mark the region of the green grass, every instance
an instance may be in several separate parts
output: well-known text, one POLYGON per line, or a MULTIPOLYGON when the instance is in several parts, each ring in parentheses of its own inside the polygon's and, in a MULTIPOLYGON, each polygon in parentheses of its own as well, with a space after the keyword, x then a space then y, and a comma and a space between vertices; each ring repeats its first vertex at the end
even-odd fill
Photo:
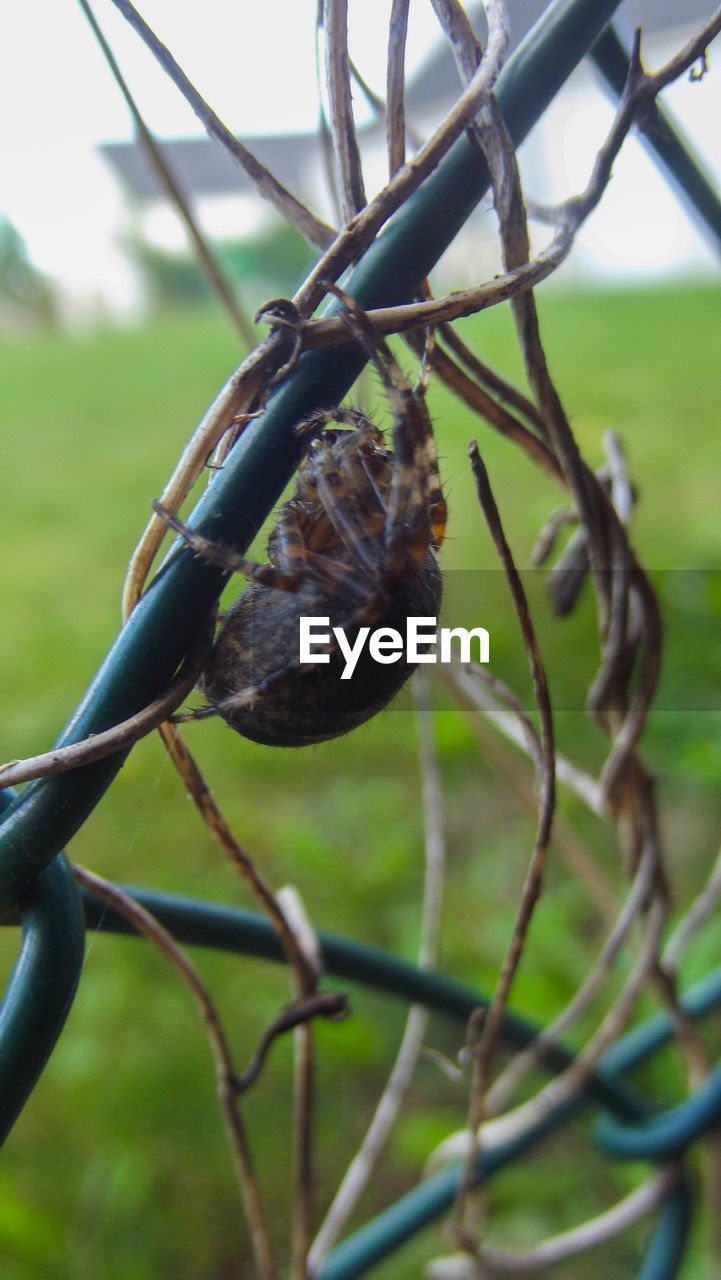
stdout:
MULTIPOLYGON (((190 1001, 160 960, 138 941, 91 937, 83 983, 61 1042, 4 1152, 0 1172, 0 1258, 10 1279, 245 1276, 246 1238, 216 1106, 209 1053, 190 1001)), ((0 633, 1 758, 21 757, 49 747, 84 691, 117 631, 121 582, 132 547, 187 436, 240 355, 228 329, 211 315, 189 313, 135 332, 106 332, 83 341, 52 338, 7 344, 0 352, 5 478, 0 518, 5 626, 0 633)), ((717 429, 719 290, 687 287, 643 292, 542 293, 541 313, 550 362, 583 451, 592 466, 603 462, 602 436, 611 427, 621 436, 639 496, 632 537, 642 562, 658 572, 670 629, 664 706, 649 725, 646 750, 657 771, 669 862, 682 906, 707 873, 719 835, 719 714, 706 709, 718 693, 718 593, 694 572, 721 565, 718 487, 721 440, 717 429)), ((253 746, 212 721, 189 726, 187 736, 235 830, 273 884, 296 883, 316 924, 415 956, 422 838, 414 736, 407 699, 340 742, 291 753, 253 746)), ((450 861, 441 967, 484 988, 493 982, 513 917, 535 824, 461 719, 442 702, 438 731, 447 798, 450 861)), ((527 696, 528 679, 490 541, 478 511, 465 453, 469 437, 477 436, 519 565, 528 566, 535 533, 562 497, 552 483, 439 389, 431 399, 451 513, 443 565, 491 629, 494 662, 527 696)), ((196 818, 157 741, 141 742, 69 852, 108 877, 247 905, 248 897, 196 818)), ((354 1019, 321 1032, 320 1203, 328 1196, 367 1119, 402 1026, 402 1011, 364 993, 353 993, 354 1019)), ((557 855, 514 995, 515 1007, 544 1022, 568 999, 603 937, 599 913, 557 855)), ((559 1177, 538 1180, 538 1164, 507 1172, 493 1193, 494 1221, 511 1241, 526 1224, 539 1233, 557 1230, 609 1202, 621 1187, 598 1162, 573 1200, 587 1140, 574 1128, 569 1154, 561 1140, 551 1148, 559 1177)), ((597 764, 605 746, 580 709, 579 693, 596 669, 596 638, 590 599, 567 624, 550 621, 534 585, 538 626, 561 711, 556 722, 561 747, 597 764)), ((410 1110, 363 1208, 366 1216, 417 1179, 425 1145, 464 1121, 465 1092, 424 1063, 410 1110)), ((278 1045, 245 1110, 283 1250, 288 1189, 289 1045, 278 1045)), ((199 958, 226 1015, 240 1067, 288 991, 283 972, 255 962, 205 955, 199 958)), ((510 375, 520 371, 508 314, 498 308, 464 325, 486 359, 510 375)), ((613 887, 622 883, 617 851, 603 829, 564 796, 562 809, 613 887)), ((426 1248, 445 1248, 438 1235, 377 1273, 388 1277, 417 1275, 426 1248)), ((617 1257, 589 1258, 587 1275, 632 1274, 625 1243, 617 1257)), ((710 927, 690 957, 689 978, 713 962, 719 931, 710 927)), ((454 1054, 461 1030, 435 1022, 430 1042, 454 1054)), ((18 938, 8 930, 0 940, 7 968, 18 938)))

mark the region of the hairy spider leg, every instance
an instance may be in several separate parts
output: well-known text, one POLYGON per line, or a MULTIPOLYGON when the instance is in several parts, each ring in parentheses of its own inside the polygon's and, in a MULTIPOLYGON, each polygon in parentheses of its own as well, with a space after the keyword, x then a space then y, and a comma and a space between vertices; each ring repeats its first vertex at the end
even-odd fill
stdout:
POLYGON ((283 564, 277 565, 270 562, 258 563, 247 558, 233 548, 214 542, 193 530, 169 512, 157 501, 153 501, 152 505, 157 514, 180 535, 192 550, 202 559, 230 572, 237 573, 263 585, 291 592, 297 591, 303 579, 303 542, 295 512, 289 509, 289 504, 280 510, 275 531, 278 537, 279 558, 283 564))
POLYGON ((330 282, 327 288, 347 307, 344 317, 349 328, 375 365, 383 382, 395 420, 395 437, 412 403, 416 406, 420 417, 419 426, 425 442, 422 470, 426 477, 426 493, 425 497, 430 515, 433 547, 437 550, 443 541, 447 519, 447 506, 443 495, 439 469, 437 447, 421 384, 416 391, 411 387, 403 370, 383 338, 375 329, 367 315, 352 298, 330 282))
POLYGON ((369 578, 374 584, 383 568, 383 537, 387 512, 381 487, 369 464, 373 457, 387 469, 390 460, 383 432, 358 409, 339 409, 335 411, 320 411, 301 424, 301 435, 323 426, 322 434, 312 440, 298 477, 296 495, 289 505, 297 505, 306 521, 310 510, 320 510, 326 531, 324 538, 318 539, 318 532, 305 531, 305 564, 308 575, 323 582, 332 590, 342 585, 350 594, 367 595, 369 578), (348 559, 339 559, 334 552, 339 543, 348 553, 348 559), (325 426, 328 422, 350 424, 338 430, 325 426))
POLYGON ((424 440, 413 427, 417 427, 420 416, 417 401, 408 398, 400 417, 395 409, 394 440, 397 458, 393 473, 389 506, 389 516, 386 528, 386 550, 389 572, 410 575, 419 568, 425 559, 431 539, 431 525, 428 501, 428 481, 424 440))
POLYGON ((372 357, 382 379, 394 418, 394 447, 399 450, 397 442, 399 433, 407 432, 407 424, 413 423, 415 443, 414 459, 410 463, 424 479, 422 506, 429 512, 431 537, 434 547, 438 550, 443 540, 447 517, 447 506, 442 492, 436 443, 424 396, 421 391, 413 390, 404 371, 383 339, 379 338, 372 357))
POLYGON ((382 432, 371 424, 367 416, 357 409, 349 407, 331 407, 327 409, 317 409, 296 424, 294 431, 299 437, 311 436, 325 430, 331 423, 341 423, 350 429, 366 428, 370 425, 379 436, 383 438, 382 432))
POLYGON ((439 466, 437 445, 426 407, 425 414, 427 421, 427 433, 425 439, 425 447, 426 467, 428 479, 428 505, 431 523, 432 543, 435 549, 439 549, 444 539, 447 520, 447 505, 442 489, 439 466))
POLYGON ((402 368, 383 339, 373 327, 368 317, 350 297, 333 287, 334 292, 347 307, 344 318, 348 327, 376 367, 383 383, 394 418, 394 447, 396 463, 388 506, 389 517, 386 532, 386 542, 390 571, 411 576, 423 562, 429 538, 436 549, 442 544, 447 514, 441 487, 436 445, 424 398, 413 390, 402 368))
MULTIPOLYGON (((319 500, 341 543, 348 553, 350 560, 365 577, 374 583, 385 578, 385 559, 384 532, 387 519, 385 496, 376 477, 372 476, 369 460, 362 456, 363 438, 354 449, 329 447, 326 459, 320 459, 315 478, 319 500)), ((372 432, 363 433, 375 442, 384 438, 374 427, 372 432)), ((388 455, 384 453, 383 462, 388 466, 388 455)))
POLYGON ((412 577, 424 562, 431 534, 428 494, 428 463, 426 445, 425 407, 422 400, 414 393, 403 371, 385 343, 378 335, 372 339, 366 316, 361 319, 354 311, 347 314, 347 323, 358 340, 369 353, 381 377, 394 418, 394 463, 388 500, 385 534, 386 573, 393 577, 412 577))

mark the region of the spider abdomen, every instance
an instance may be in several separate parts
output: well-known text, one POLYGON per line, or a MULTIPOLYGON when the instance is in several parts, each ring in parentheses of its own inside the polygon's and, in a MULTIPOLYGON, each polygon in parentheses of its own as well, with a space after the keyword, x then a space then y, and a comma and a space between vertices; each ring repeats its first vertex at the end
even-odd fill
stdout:
MULTIPOLYGON (((329 663, 299 666, 300 617, 329 617, 329 629, 345 626, 358 610, 358 599, 340 588, 332 593, 309 579, 293 594, 252 582, 227 613, 205 668, 203 683, 206 698, 231 727, 252 740, 266 745, 296 747, 324 741, 346 734, 385 707, 405 683, 417 664, 408 662, 404 652, 395 663, 377 663, 365 644, 350 678, 342 679, 346 661, 336 645, 331 649, 329 663)), ((390 627, 405 636, 408 617, 438 617, 443 583, 434 551, 429 551, 419 571, 410 580, 389 582, 384 594, 388 603, 373 621, 373 628, 390 627)), ((352 644, 359 629, 349 627, 346 638, 352 644)))

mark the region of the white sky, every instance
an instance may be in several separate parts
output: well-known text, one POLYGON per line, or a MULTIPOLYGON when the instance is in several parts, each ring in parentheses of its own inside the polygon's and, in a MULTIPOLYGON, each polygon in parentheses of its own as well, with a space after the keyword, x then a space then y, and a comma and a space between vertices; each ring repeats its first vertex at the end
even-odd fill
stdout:
MULTIPOLYGON (((121 306, 123 287, 133 292, 127 265, 114 246, 110 229, 123 224, 122 196, 93 148, 101 140, 130 138, 131 118, 76 0, 24 0, 6 13, 0 52, 0 207, 18 227, 38 265, 79 291, 114 289, 121 306)), ((141 11, 224 121, 240 135, 312 128, 317 120, 314 39, 315 0, 140 0, 141 11)), ((661 265, 689 245, 707 264, 714 261, 638 148, 623 158, 607 201, 590 225, 598 243, 621 240, 620 268, 627 269, 654 242, 661 265), (639 227, 623 246, 624 224, 636 207, 642 212, 639 227), (659 199, 671 226, 660 230, 659 199), (636 191, 621 188, 621 176, 633 184, 636 173, 636 191)), ((151 128, 160 136, 199 134, 202 129, 180 95, 109 0, 93 0, 95 12, 151 128)), ((351 5, 351 51, 363 74, 382 92, 384 75, 384 37, 390 0, 364 0, 351 5)), ((691 87, 684 81, 671 88, 671 100, 688 122, 691 136, 711 135, 711 170, 721 171, 718 95, 721 52, 715 55, 716 74, 691 87)), ((570 185, 557 196, 574 194, 586 181, 590 161, 589 126, 577 100, 570 125, 554 123, 553 157, 569 172, 570 185)), ((436 38, 437 28, 429 3, 413 3, 407 64, 413 66, 436 38)), ((588 96, 602 112, 602 98, 597 91, 588 96)))
MULTIPOLYGON (((59 272, 80 253, 93 254, 94 226, 110 216, 115 192, 102 178, 92 149, 98 141, 131 137, 130 116, 77 0, 25 0, 6 15, 0 55, 0 207, 19 228, 40 267, 59 272)), ((241 135, 313 128, 317 121, 314 40, 315 0, 143 0, 138 8, 224 122, 241 135)), ((95 0, 95 13, 151 129, 162 137, 203 132, 192 112, 110 0, 95 0)), ((386 24, 387 0, 366 0, 351 13, 354 55, 368 75, 383 78, 383 40, 377 37, 386 24)), ((419 19, 412 27, 408 58, 414 59, 429 45, 437 29, 429 5, 414 6, 419 19)))

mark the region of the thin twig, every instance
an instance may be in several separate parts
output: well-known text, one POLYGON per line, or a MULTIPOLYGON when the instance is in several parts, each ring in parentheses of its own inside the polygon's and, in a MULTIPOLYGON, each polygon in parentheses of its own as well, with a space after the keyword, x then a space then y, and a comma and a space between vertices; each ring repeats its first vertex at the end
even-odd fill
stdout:
MULTIPOLYGON (((528 778, 525 770, 520 770, 508 751, 498 739, 494 730, 499 730, 504 737, 528 752, 525 732, 515 715, 504 710, 495 703, 488 690, 476 677, 482 669, 471 668, 472 674, 467 674, 459 667, 452 667, 443 677, 450 691, 468 717, 483 759, 506 779, 529 814, 537 815, 537 793, 528 778)), ((608 927, 612 927, 617 915, 617 894, 599 869, 595 860, 558 812, 554 820, 552 846, 568 865, 575 876, 584 883, 594 902, 599 914, 608 927)), ((556 782, 564 781, 566 768, 571 770, 575 782, 583 783, 585 776, 557 755, 556 760, 556 782)), ((587 780, 595 787, 592 779, 587 780)))
MULTIPOLYGON (((582 1090, 604 1052, 618 1037, 625 1027, 656 963, 658 950, 668 916, 668 905, 662 897, 655 896, 646 917, 646 930, 637 959, 617 998, 597 1029, 569 1068, 546 1086, 534 1098, 530 1108, 537 1115, 545 1114, 562 1100, 569 1099, 582 1090)), ((655 869, 653 857, 649 856, 639 869, 639 878, 644 877, 650 893, 655 880, 655 869)))
POLYGON ((358 67, 349 54, 349 68, 352 79, 360 90, 368 105, 371 109, 375 118, 379 118, 383 115, 385 106, 382 97, 373 90, 361 73, 358 67))
MULTIPOLYGON (((450 43, 462 85, 466 86, 475 73, 482 56, 482 47, 474 32, 467 14, 458 0, 431 0, 434 11, 450 43)), ((509 37, 508 20, 504 5, 495 0, 485 0, 484 6, 490 24, 494 20, 503 32, 507 47, 509 37)))
MULTIPOLYGON (((225 854, 238 869, 275 927, 291 969, 296 1000, 303 1002, 314 997, 318 973, 315 957, 309 954, 304 938, 304 930, 296 931, 292 919, 246 852, 233 835, 193 757, 175 725, 165 724, 160 727, 160 733, 172 761, 207 826, 225 854)), ((311 1024, 307 1021, 298 1025, 295 1034, 295 1161, 293 1235, 293 1254, 295 1273, 299 1280, 306 1275, 309 1243, 312 1187, 311 1145, 311 1124, 313 1097, 313 1053, 311 1024)))
POLYGON ((159 180, 185 227, 200 264, 211 287, 224 306, 243 342, 250 348, 255 340, 252 327, 239 304, 235 293, 226 279, 162 151, 151 131, 148 127, 87 0, 79 0, 82 9, 130 111, 142 146, 159 180))
MULTIPOLYGON (((437 342, 432 357, 432 368, 443 383, 476 414, 502 434, 516 444, 544 471, 557 481, 563 479, 558 463, 548 445, 531 431, 498 400, 491 395, 453 359, 437 342)), ((406 339, 414 351, 419 351, 422 339, 417 331, 409 331, 406 339)))
MULTIPOLYGON (((479 384, 487 389, 505 405, 513 409, 540 434, 544 428, 536 405, 530 398, 479 357, 460 336, 456 329, 449 325, 443 323, 438 326, 439 332, 448 347, 479 384)), ((549 260, 555 257, 557 266, 562 261, 563 239, 559 236, 548 248, 540 253, 536 259, 536 264, 543 261, 544 253, 549 260)), ((521 267, 517 273, 507 273, 509 281, 515 274, 520 278, 521 267)), ((502 275, 493 279, 503 279, 502 275)))
MULTIPOLYGON (((370 1179, 407 1094, 423 1044, 428 1021, 427 1011, 421 1006, 411 1006, 401 1044, 389 1078, 361 1144, 346 1172, 316 1237, 309 1258, 310 1273, 314 1275, 337 1239, 370 1179)), ((432 967, 436 962, 446 856, 441 782, 432 731, 427 683, 419 671, 414 681, 414 689, 423 790, 423 804, 425 835, 425 876, 420 948, 418 960, 419 966, 432 967)))
POLYGON ((628 937, 635 920, 646 908, 649 891, 649 863, 642 863, 638 871, 612 930, 592 968, 581 983, 566 1008, 554 1018, 527 1049, 517 1054, 489 1091, 487 1102, 488 1115, 500 1114, 525 1074, 535 1066, 542 1057, 544 1049, 548 1044, 559 1041, 561 1037, 589 1006, 596 997, 615 960, 628 937))
POLYGON ((502 32, 492 27, 482 63, 472 81, 441 124, 413 157, 357 216, 352 223, 341 230, 332 244, 316 264, 293 300, 301 316, 308 316, 323 298, 326 281, 335 281, 346 267, 367 248, 386 221, 408 198, 437 165, 453 144, 472 121, 481 103, 492 90, 502 68, 505 45, 502 32))
POLYGON ((366 204, 360 156, 353 114, 350 71, 348 53, 347 0, 323 0, 323 26, 325 38, 325 60, 326 82, 330 107, 330 129, 333 142, 342 220, 347 224, 366 204))
POLYGON ((125 750, 163 723, 184 700, 196 684, 200 668, 197 662, 191 666, 186 665, 164 693, 141 711, 107 730, 61 748, 0 766, 0 788, 14 786, 37 778, 57 775, 125 750))
MULTIPOLYGON (((313 1135, 315 1055, 311 1022, 305 1018, 297 1020, 294 1037, 293 1186, 291 1239, 293 1271, 298 1280, 305 1280, 308 1274, 308 1258, 313 1204, 314 1178, 312 1139, 313 1135)), ((277 893, 277 900, 294 935, 296 942, 306 959, 306 975, 301 975, 296 969, 291 976, 295 999, 290 1009, 314 1008, 318 1001, 324 999, 323 993, 317 993, 316 984, 323 971, 322 949, 299 892, 294 886, 286 886, 277 893)))
MULTIPOLYGON (((604 1052, 618 1037, 625 1027, 654 966, 667 915, 667 905, 661 897, 655 897, 645 919, 645 931, 638 956, 615 1001, 592 1036, 567 1069, 548 1083, 531 1098, 501 1117, 486 1119, 480 1134, 472 1135, 467 1127, 446 1139, 429 1158, 427 1168, 432 1172, 449 1161, 475 1158, 486 1131, 488 1148, 498 1141, 504 1143, 517 1138, 547 1120, 563 1107, 581 1095, 604 1052)), ((652 890, 654 875, 653 857, 648 856, 639 869, 639 878, 643 878, 648 892, 652 890)))
POLYGON ((294 1149, 295 1153, 292 1235, 293 1273, 295 1280, 305 1280, 309 1274, 308 1263, 311 1239, 314 1182, 312 1152, 312 1122, 314 1098, 314 1050, 310 1023, 303 1023, 295 1031, 294 1084, 294 1149))
POLYGON ((264 1280, 272 1280, 276 1273, 265 1214, 238 1103, 237 1080, 225 1031, 217 1009, 207 987, 193 963, 168 932, 149 912, 122 890, 83 867, 75 866, 74 871, 79 884, 104 901, 131 923, 133 927, 151 941, 177 971, 190 989, 203 1018, 215 1061, 219 1099, 242 1193, 259 1276, 264 1280))
MULTIPOLYGON (((165 485, 160 498, 161 505, 172 513, 178 510, 225 433, 237 429, 253 416, 264 389, 287 360, 289 348, 293 346, 293 336, 276 326, 230 376, 207 411, 185 447, 169 481, 165 485)), ((131 558, 123 589, 122 602, 122 619, 126 620, 139 598, 151 566, 168 528, 165 522, 153 513, 131 558)))
POLYGON ((480 1280, 480 1275, 489 1277, 524 1276, 532 1272, 544 1271, 615 1238, 662 1205, 679 1180, 679 1167, 675 1163, 662 1169, 610 1209, 570 1230, 549 1238, 533 1248, 521 1251, 503 1250, 484 1245, 478 1251, 478 1260, 464 1256, 435 1260, 428 1265, 425 1273, 429 1280, 480 1280))
POLYGON ((349 1009, 347 997, 341 992, 322 992, 314 995, 305 1000, 297 1001, 285 1008, 275 1017, 262 1036, 245 1071, 233 1078, 233 1086, 238 1094, 246 1092, 259 1076, 272 1044, 279 1036, 297 1028, 301 1024, 319 1016, 336 1021, 348 1017, 349 1009))
MULTIPOLYGON (((434 326, 476 314, 529 290, 552 274, 564 260, 572 246, 570 234, 564 227, 535 259, 472 288, 456 291, 444 297, 370 310, 368 314, 375 328, 384 335, 425 326, 434 326)), ((304 322, 302 333, 303 348, 338 344, 349 339, 347 332, 343 332, 342 320, 336 316, 304 322)), ((530 406, 530 413, 537 418, 537 412, 530 406)))
POLYGON ((608 460, 612 502, 622 524, 626 527, 630 524, 635 498, 633 486, 629 478, 626 462, 620 440, 615 432, 609 430, 603 436, 603 446, 608 460))
POLYGON ((165 45, 160 41, 129 0, 112 0, 116 6, 153 54, 165 72, 180 91, 211 137, 215 137, 251 179, 260 193, 274 205, 285 219, 311 243, 323 250, 332 240, 335 233, 332 229, 297 200, 227 127, 205 101, 189 80, 165 45))
POLYGON ((714 913, 721 899, 721 851, 714 864, 711 874, 705 887, 695 899, 688 911, 678 923, 666 946, 662 960, 664 968, 671 972, 678 972, 683 954, 692 939, 714 913))
POLYGON ((324 0, 315 0, 316 10, 314 52, 314 65, 319 107, 318 118, 318 138, 323 164, 324 175, 337 221, 341 223, 340 205, 335 170, 333 141, 324 101, 324 81, 323 68, 324 64, 323 15, 324 0))
MULTIPOLYGON (((651 791, 645 770, 634 754, 658 680, 660 667, 661 629, 657 602, 649 584, 632 553, 623 527, 599 480, 584 463, 551 376, 542 344, 533 292, 513 296, 511 304, 528 379, 539 409, 545 433, 559 461, 587 533, 589 557, 593 571, 603 646, 601 668, 589 695, 589 703, 614 740, 602 779, 604 795, 621 822, 629 865, 634 867, 646 835, 655 829, 651 791), (633 657, 640 648, 640 668, 637 689, 628 696, 633 657), (633 593, 638 634, 629 633, 629 592, 633 593)), ((529 233, 515 154, 494 100, 490 98, 477 118, 475 126, 490 169, 506 270, 512 270, 529 261, 529 233)))
POLYGON ((392 0, 388 37, 386 88, 386 136, 389 178, 393 177, 405 161, 406 126, 405 107, 405 53, 410 0, 392 0))
POLYGON ((424 894, 421 922, 421 941, 418 957, 418 967, 432 968, 437 962, 446 859, 446 846, 442 782, 433 730, 428 683, 421 668, 416 676, 413 686, 420 766, 422 781, 425 869, 424 894))
MULTIPOLYGON (((298 1024, 294 1037, 294 1174, 292 1224, 292 1244, 293 1272, 297 1280, 306 1280, 311 1235, 314 1183, 313 1152, 312 1144, 315 1084, 315 1060, 312 1024, 306 1020, 298 1024)), ((299 893, 294 887, 287 886, 278 893, 278 899, 299 946, 303 950, 307 963, 306 976, 294 971, 293 980, 296 1007, 311 1004, 318 998, 315 987, 322 970, 322 952, 299 893)))
MULTIPOLYGON (((485 1113, 485 1100, 489 1085, 491 1068, 505 1010, 528 933, 534 909, 540 895, 555 805, 555 767, 552 712, 545 671, 523 587, 501 524, 500 517, 476 443, 472 442, 468 449, 480 503, 509 584, 532 676, 535 697, 541 724, 541 756, 538 779, 539 787, 538 823, 536 838, 511 939, 504 958, 498 982, 473 1049, 474 1079, 469 1112, 469 1131, 476 1141, 485 1113)), ((461 1225, 469 1192, 474 1182, 477 1152, 472 1148, 456 1207, 456 1223, 461 1225)))
POLYGON ((546 522, 538 534, 531 553, 531 563, 535 566, 543 566, 552 555, 560 530, 568 526, 578 529, 578 515, 574 510, 566 507, 561 507, 552 511, 546 522))
MULTIPOLYGON (((503 683, 489 680, 490 673, 472 664, 462 667, 454 663, 447 673, 448 682, 456 685, 487 719, 506 737, 527 752, 536 761, 539 753, 538 738, 525 710, 517 697, 508 689, 509 698, 502 690, 506 689, 503 683), (494 700, 491 690, 505 701, 512 711, 504 711, 494 700), (532 749, 528 736, 530 728, 533 735, 534 745, 532 749), (519 723, 519 707, 523 722, 519 723), (484 687, 479 689, 479 680, 484 687)), ((606 816, 601 789, 593 777, 560 754, 556 754, 556 780, 570 788, 596 816, 602 817, 606 816)))
MULTIPOLYGON (((373 91, 360 73, 352 58, 348 58, 351 74, 377 119, 385 117, 388 109, 387 104, 382 97, 373 91)), ((422 144, 422 136, 406 119, 406 135, 409 141, 416 150, 422 144)), ((406 3, 406 0, 398 0, 399 3, 406 3)))
POLYGON ((640 54, 640 29, 635 33, 627 79, 611 131, 597 154, 588 186, 584 194, 562 206, 552 217, 574 222, 585 219, 599 201, 609 181, 616 158, 635 119, 646 104, 653 101, 665 86, 677 79, 694 65, 710 43, 721 31, 721 8, 717 8, 712 17, 690 41, 656 73, 647 73, 642 66, 640 54))
POLYGON ((303 989, 312 990, 316 976, 271 888, 257 869, 250 856, 234 837, 197 765, 179 731, 173 724, 160 725, 159 731, 170 756, 190 796, 219 846, 245 879, 262 908, 272 921, 289 962, 303 989))
POLYGON ((496 717, 488 716, 498 724, 500 716, 505 718, 502 722, 514 730, 509 735, 522 746, 532 761, 537 776, 541 775, 543 767, 543 756, 540 738, 528 712, 516 692, 489 669, 472 663, 454 663, 447 678, 458 689, 466 693, 477 708, 484 711, 488 708, 497 709, 496 699, 508 708, 507 712, 498 709, 496 717), (478 686, 479 681, 490 696, 486 702, 478 686))

